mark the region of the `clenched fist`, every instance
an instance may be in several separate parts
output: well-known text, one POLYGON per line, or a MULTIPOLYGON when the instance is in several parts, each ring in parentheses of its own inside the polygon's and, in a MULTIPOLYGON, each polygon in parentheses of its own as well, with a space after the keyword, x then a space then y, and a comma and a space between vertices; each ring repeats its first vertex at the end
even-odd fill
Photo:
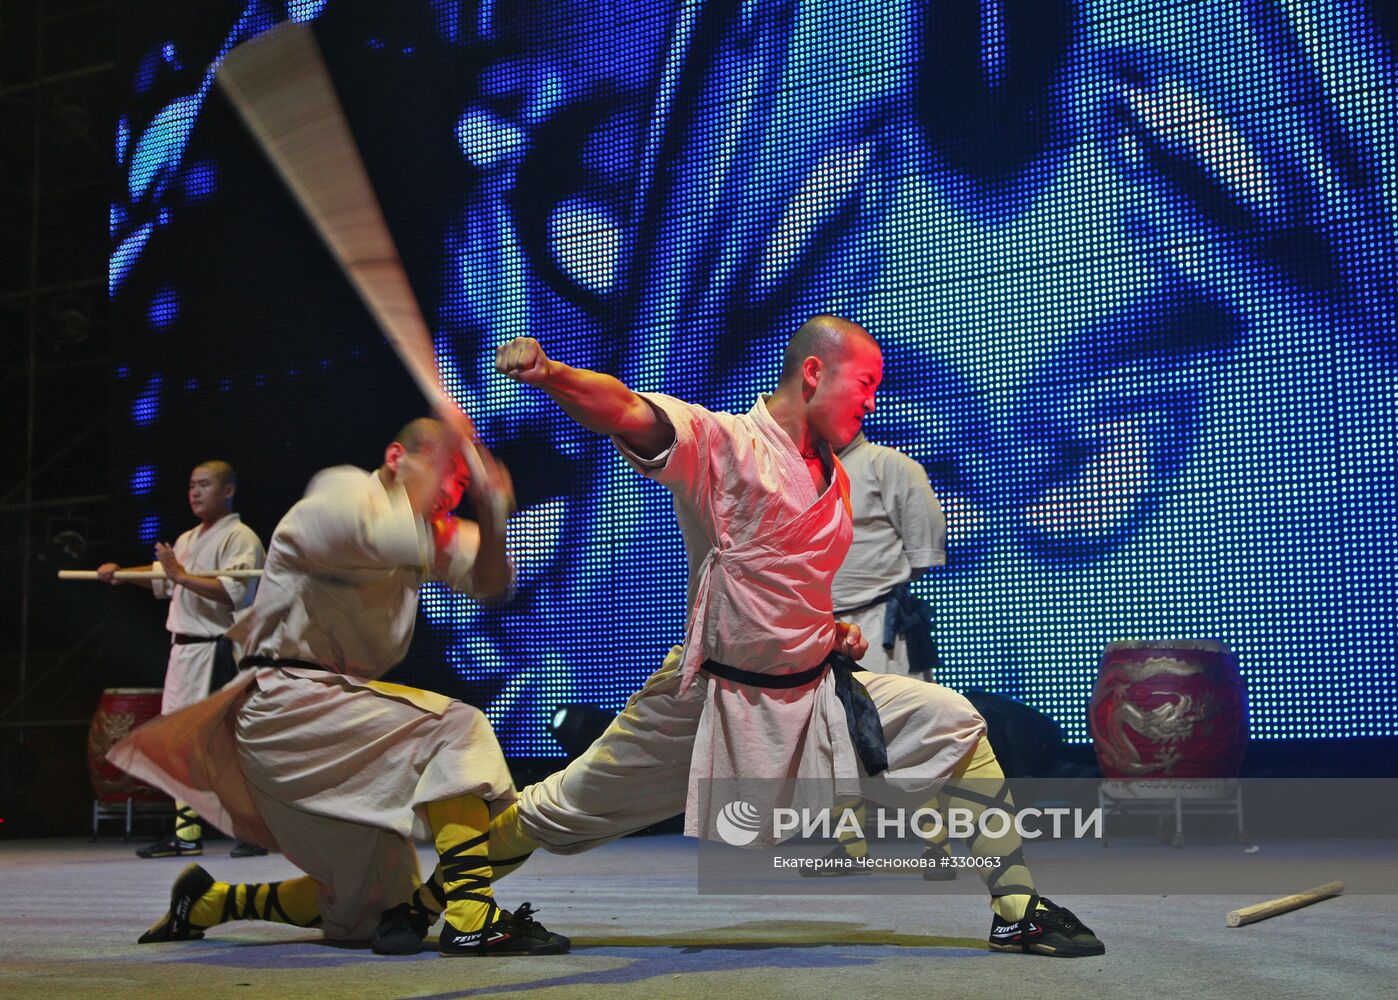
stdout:
POLYGON ((540 385, 549 379, 556 366, 546 355, 538 341, 528 337, 520 337, 498 346, 496 353, 496 365, 497 371, 517 381, 531 385, 540 385))
POLYGON ((862 636, 860 627, 856 624, 836 621, 836 639, 835 652, 842 653, 857 661, 862 658, 868 649, 868 641, 862 636))

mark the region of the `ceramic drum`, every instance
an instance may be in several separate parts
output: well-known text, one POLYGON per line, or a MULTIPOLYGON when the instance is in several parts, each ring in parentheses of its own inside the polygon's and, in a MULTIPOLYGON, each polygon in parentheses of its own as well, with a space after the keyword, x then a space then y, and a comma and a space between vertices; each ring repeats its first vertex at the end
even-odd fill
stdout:
POLYGON ((106 759, 107 752, 116 743, 140 725, 160 715, 162 689, 107 689, 103 693, 91 722, 87 744, 87 760, 90 779, 97 799, 104 803, 123 803, 129 799, 138 802, 168 802, 168 796, 120 770, 106 759))
POLYGON ((1245 687, 1234 656, 1223 643, 1210 640, 1183 640, 1164 642, 1110 642, 1103 657, 1089 707, 1089 727, 1102 775, 1109 779, 1195 779, 1236 777, 1241 769, 1248 733, 1245 687))

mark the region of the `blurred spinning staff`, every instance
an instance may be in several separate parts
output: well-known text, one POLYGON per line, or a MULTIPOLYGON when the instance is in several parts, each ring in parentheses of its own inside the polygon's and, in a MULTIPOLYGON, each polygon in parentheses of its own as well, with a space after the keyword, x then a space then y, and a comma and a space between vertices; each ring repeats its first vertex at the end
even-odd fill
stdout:
MULTIPOLYGON (((171 602, 166 624, 172 638, 164 684, 161 714, 170 714, 202 699, 231 678, 236 671, 233 643, 225 637, 237 611, 253 602, 257 581, 217 575, 219 570, 261 569, 266 554, 258 537, 232 509, 237 483, 236 471, 227 462, 215 460, 198 464, 191 472, 188 488, 189 507, 200 523, 180 535, 173 546, 160 542, 154 547, 157 561, 148 568, 164 570, 165 579, 130 581, 171 602)), ((203 854, 201 819, 187 803, 177 801, 175 828, 170 836, 135 852, 144 859, 203 854)), ((236 858, 268 853, 264 848, 238 841, 231 852, 236 858)), ((122 582, 113 576, 121 567, 108 562, 97 569, 100 579, 115 586, 122 582)))
POLYGON ((932 567, 946 564, 944 513, 921 464, 898 450, 868 441, 862 430, 838 455, 849 477, 854 539, 832 586, 836 618, 859 626, 870 645, 860 667, 878 673, 905 673, 930 681, 940 663, 934 639, 931 606, 912 593, 909 585, 932 567))

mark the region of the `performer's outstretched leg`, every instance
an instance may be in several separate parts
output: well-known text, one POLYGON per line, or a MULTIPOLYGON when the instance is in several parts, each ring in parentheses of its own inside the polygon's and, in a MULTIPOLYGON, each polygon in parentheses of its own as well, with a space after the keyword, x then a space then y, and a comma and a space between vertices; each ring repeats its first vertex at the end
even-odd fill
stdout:
POLYGON ((1000 766, 984 733, 986 723, 963 696, 942 686, 893 675, 863 674, 859 677, 876 703, 886 738, 890 773, 897 773, 906 789, 912 781, 925 778, 930 786, 940 776, 947 776, 939 794, 929 805, 945 815, 950 807, 970 810, 976 835, 968 839, 968 849, 976 856, 1002 858, 1000 868, 977 868, 992 894, 993 919, 989 944, 996 950, 1021 950, 1060 956, 1098 955, 1105 951, 1101 941, 1070 912, 1039 896, 1022 854, 1022 844, 1012 822, 1000 837, 982 834, 980 819, 988 808, 999 807, 1012 815, 1014 809, 1000 766))
POLYGON ((138 944, 200 939, 210 927, 232 920, 263 920, 303 927, 316 927, 320 922, 318 899, 319 885, 309 876, 269 883, 233 884, 217 881, 200 865, 192 864, 185 868, 172 887, 170 907, 166 914, 138 939, 138 944))
POLYGON ((952 809, 968 810, 974 821, 974 832, 966 841, 969 852, 976 857, 999 857, 999 868, 977 867, 991 894, 994 913, 989 944, 993 950, 1033 952, 1064 957, 1099 955, 1106 951, 1101 941, 1070 912, 1039 896, 1024 858, 1022 841, 1013 823, 1005 824, 1005 830, 995 837, 985 833, 979 819, 988 808, 998 808, 1013 817, 1014 803, 988 739, 982 738, 973 753, 962 762, 935 801, 943 817, 952 809))
POLYGON ((518 801, 514 801, 490 822, 489 856, 496 881, 519 868, 540 845, 525 831, 520 819, 518 801))

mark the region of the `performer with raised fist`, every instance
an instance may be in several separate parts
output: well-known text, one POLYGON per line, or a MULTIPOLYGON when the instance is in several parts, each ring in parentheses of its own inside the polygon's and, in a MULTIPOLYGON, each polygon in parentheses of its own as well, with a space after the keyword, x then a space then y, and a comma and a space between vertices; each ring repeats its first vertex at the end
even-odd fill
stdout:
MULTIPOLYGON (((496 349, 497 370, 544 392, 585 428, 608 435, 634 469, 670 489, 688 555, 690 610, 686 638, 591 747, 563 770, 530 787, 492 823, 491 850, 515 857, 537 846, 562 854, 582 851, 684 811, 688 835, 714 837, 713 789, 741 781, 784 779, 829 790, 819 808, 861 793, 861 779, 979 815, 990 806, 1013 809, 981 717, 962 695, 904 674, 859 672, 854 662, 868 645, 858 627, 837 622, 832 612, 831 583, 851 542, 848 480, 835 454, 855 439, 874 404, 884 365, 879 345, 862 326, 825 314, 803 323, 786 346, 780 383, 743 415, 721 414, 659 393, 636 393, 612 376, 568 366, 548 357, 536 340, 520 337, 496 349)), ((1004 860, 982 870, 992 897, 991 948, 1067 956, 1102 954, 1104 946, 1072 913, 1038 896, 1012 826, 999 838, 980 833, 968 842, 971 852, 1004 860)))

